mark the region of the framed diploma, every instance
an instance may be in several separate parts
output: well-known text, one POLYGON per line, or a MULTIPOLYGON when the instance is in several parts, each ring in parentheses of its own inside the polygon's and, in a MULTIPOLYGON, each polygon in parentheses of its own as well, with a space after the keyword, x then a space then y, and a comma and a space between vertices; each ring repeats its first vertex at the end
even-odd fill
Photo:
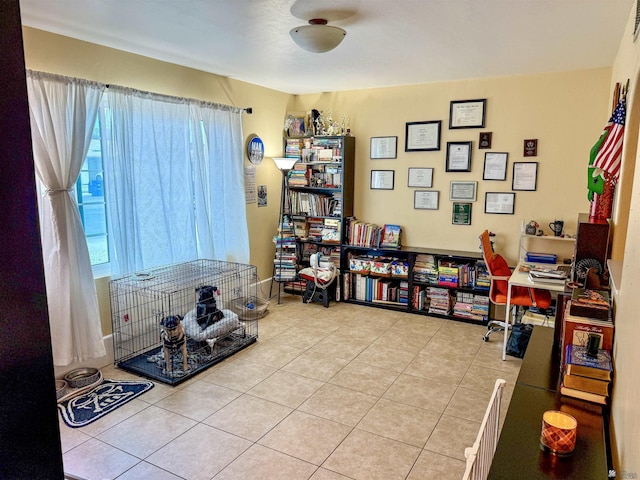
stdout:
POLYGON ((414 209, 438 210, 439 192, 437 191, 414 191, 414 209))
POLYGON ((394 190, 394 170, 372 170, 371 172, 370 189, 394 190))
POLYGON ((431 188, 433 180, 433 168, 408 168, 408 187, 414 187, 431 188))
POLYGON ((447 142, 446 167, 446 172, 471 172, 471 150, 472 142, 447 142))
POLYGON ((507 193, 503 192, 486 192, 485 197, 485 208, 484 213, 489 214, 514 214, 515 194, 511 192, 507 193))
POLYGON ((450 101, 450 116, 449 129, 476 128, 485 128, 485 115, 486 99, 479 99, 475 100, 450 101))
POLYGON ((485 155, 484 161, 483 180, 499 180, 503 181, 506 180, 506 176, 508 153, 498 152, 486 152, 485 155))
POLYGON ((416 151, 433 151, 440 150, 440 139, 441 121, 406 122, 406 133, 405 152, 416 151))
POLYGON ((538 162, 514 162, 513 169, 512 190, 517 191, 517 190, 524 191, 535 191, 537 188, 537 174, 538 162))
POLYGON ((389 136, 385 137, 372 137, 370 143, 370 159, 393 159, 397 158, 397 136, 389 136))
POLYGON ((458 181, 450 181, 450 191, 449 200, 454 201, 476 201, 477 182, 475 181, 462 182, 458 181))
POLYGON ((466 203, 454 202, 452 209, 452 225, 471 225, 471 215, 472 203, 466 203))

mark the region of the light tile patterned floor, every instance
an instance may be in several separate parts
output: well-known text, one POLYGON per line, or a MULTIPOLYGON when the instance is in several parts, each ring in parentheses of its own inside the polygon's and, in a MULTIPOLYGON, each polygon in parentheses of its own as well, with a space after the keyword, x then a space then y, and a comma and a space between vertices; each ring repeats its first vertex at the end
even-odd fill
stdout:
MULTIPOLYGON (((502 335, 494 335, 488 344, 481 340, 485 327, 382 309, 332 302, 328 309, 318 303, 302 304, 299 297, 284 296, 281 304, 271 303, 268 315, 259 321, 259 342, 173 388, 157 382, 153 389, 94 423, 79 429, 71 429, 60 420, 65 472, 91 480, 213 480, 300 480, 377 479, 437 480, 461 478, 464 468, 464 448, 473 444, 496 378, 508 380, 503 407, 503 417, 522 361, 512 357, 500 361, 502 335)), ((105 378, 136 378, 128 373, 109 366, 102 371, 105 378)))

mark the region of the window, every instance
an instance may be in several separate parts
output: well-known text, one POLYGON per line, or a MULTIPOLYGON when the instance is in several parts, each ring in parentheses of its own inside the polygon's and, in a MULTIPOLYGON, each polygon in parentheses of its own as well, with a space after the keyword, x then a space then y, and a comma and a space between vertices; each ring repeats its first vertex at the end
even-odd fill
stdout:
POLYGON ((102 143, 100 131, 100 115, 98 115, 93 131, 89 149, 76 184, 75 192, 80 216, 82 221, 92 266, 109 264, 109 255, 106 210, 102 153, 102 143))

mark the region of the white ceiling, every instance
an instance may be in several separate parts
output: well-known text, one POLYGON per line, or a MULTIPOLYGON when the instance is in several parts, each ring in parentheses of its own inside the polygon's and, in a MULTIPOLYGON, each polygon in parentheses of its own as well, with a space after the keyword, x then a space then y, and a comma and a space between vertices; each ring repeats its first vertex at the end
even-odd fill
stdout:
POLYGON ((244 81, 293 94, 356 89, 604 67, 612 66, 634 0, 20 0, 23 23, 28 26, 244 81), (289 37, 289 30, 314 17, 329 18, 329 24, 343 27, 348 32, 341 45, 331 52, 316 55, 302 50, 289 37))

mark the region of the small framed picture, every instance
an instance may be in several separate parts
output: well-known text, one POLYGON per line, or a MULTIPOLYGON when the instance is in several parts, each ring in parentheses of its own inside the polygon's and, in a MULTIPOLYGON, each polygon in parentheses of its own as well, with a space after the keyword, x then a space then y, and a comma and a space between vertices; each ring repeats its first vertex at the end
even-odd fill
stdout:
POLYGON ((305 133, 305 116, 298 116, 290 115, 289 119, 290 125, 288 131, 289 136, 303 136, 305 133))
POLYGON ((537 144, 538 140, 536 139, 525 139, 524 142, 523 153, 524 157, 533 157, 537 156, 537 144))
POLYGON ((370 146, 370 159, 393 159, 397 158, 397 136, 388 136, 384 137, 371 137, 370 146))
POLYGON ((477 183, 476 181, 469 181, 465 182, 457 181, 450 181, 450 191, 449 200, 454 201, 476 201, 477 183))
POLYGON ((405 152, 416 151, 436 151, 440 149, 441 120, 436 121, 406 122, 405 152))
POLYGON ((412 187, 431 188, 433 181, 433 168, 412 168, 414 167, 408 169, 408 187, 412 187))
POLYGON ((537 176, 538 162, 514 162, 513 167, 512 190, 518 191, 535 191, 537 188, 537 176))
POLYGON ((471 225, 471 217, 472 203, 463 202, 454 202, 452 208, 452 225, 471 225))
POLYGON ((402 230, 399 225, 385 224, 383 230, 382 238, 380 242, 380 247, 390 247, 397 248, 401 246, 401 234, 402 230))
POLYGON ((515 197, 515 193, 511 192, 486 192, 485 197, 485 204, 484 213, 489 214, 507 214, 514 215, 515 197))
POLYGON ((478 148, 481 149, 490 149, 492 144, 492 132, 481 132, 479 133, 479 137, 478 148))
POLYGON ((472 142, 447 142, 446 167, 446 172, 471 172, 471 150, 472 142))
POLYGON ((414 209, 438 210, 439 196, 439 191, 414 191, 414 209))
POLYGON ((500 152, 486 152, 485 155, 484 161, 483 180, 499 180, 503 181, 506 180, 508 153, 500 152))
POLYGON ((474 100, 450 101, 450 116, 449 129, 478 128, 485 128, 485 115, 486 99, 478 99, 474 100))
POLYGON ((394 190, 394 178, 395 170, 371 170, 370 190, 371 189, 394 190))

